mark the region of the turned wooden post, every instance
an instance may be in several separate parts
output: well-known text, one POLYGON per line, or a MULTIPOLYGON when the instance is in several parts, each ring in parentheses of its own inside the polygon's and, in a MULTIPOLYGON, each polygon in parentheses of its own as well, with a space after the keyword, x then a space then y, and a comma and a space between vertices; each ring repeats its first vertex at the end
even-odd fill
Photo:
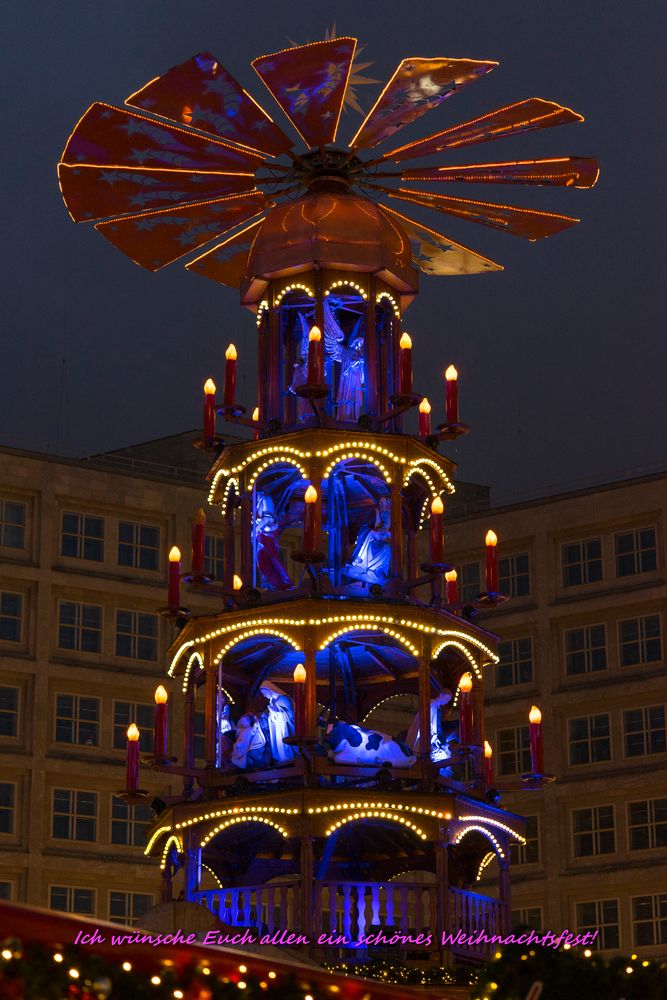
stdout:
POLYGON ((419 750, 420 766, 424 787, 431 784, 431 733, 430 712, 431 690, 430 678, 431 642, 430 636, 424 636, 422 643, 422 652, 418 662, 418 692, 419 698, 418 705, 420 738, 419 739, 419 750))
POLYGON ((300 874, 301 878, 300 895, 300 933, 312 940, 314 923, 313 902, 314 859, 313 838, 307 834, 300 838, 300 874))
POLYGON ((280 325, 279 308, 275 306, 275 297, 272 283, 270 289, 270 303, 268 345, 267 391, 266 397, 267 401, 265 413, 260 410, 261 420, 282 419, 281 398, 281 374, 280 325))
POLYGON ((506 935, 510 933, 511 929, 511 879, 509 859, 509 845, 506 845, 505 850, 507 860, 500 861, 499 884, 500 912, 500 933, 506 935))
POLYGON ((217 666, 213 661, 209 646, 206 651, 205 660, 205 759, 207 768, 215 768, 217 755, 217 666))
POLYGON ((316 671, 315 648, 312 638, 308 637, 305 646, 305 660, 304 664, 306 672, 305 689, 305 708, 306 736, 313 738, 316 734, 317 702, 316 687, 316 671))
POLYGON ((161 876, 161 890, 160 899, 161 903, 167 903, 171 902, 173 897, 172 892, 172 875, 170 862, 167 862, 161 876))
POLYGON ((226 590, 231 591, 233 586, 233 578, 235 571, 235 544, 234 521, 234 501, 230 491, 228 498, 228 505, 224 516, 223 527, 223 584, 226 590))
MULTIPOLYGON (((183 704, 184 715, 183 720, 183 764, 185 768, 194 768, 195 694, 194 680, 191 675, 184 697, 183 704)), ((183 798, 189 799, 194 785, 194 777, 190 775, 183 775, 183 798)))
POLYGON ((241 522, 240 526, 241 536, 241 578, 245 586, 251 586, 253 575, 252 542, 252 490, 246 490, 244 485, 240 503, 241 513, 241 522))
POLYGON ((439 838, 435 845, 436 877, 436 911, 437 917, 436 924, 437 946, 440 950, 441 956, 441 965, 448 967, 451 965, 452 957, 450 949, 442 944, 443 936, 452 932, 449 878, 449 861, 448 850, 449 832, 447 824, 440 822, 439 827, 439 838))
MULTIPOLYGON (((484 746, 485 736, 484 699, 483 680, 473 674, 472 702, 473 710, 473 743, 483 749, 475 752, 474 763, 475 777, 483 777, 484 746)), ((483 658, 480 654, 478 661, 481 673, 483 658)))
POLYGON ((390 516, 391 538, 391 576, 401 581, 403 573, 402 511, 402 498, 401 494, 402 484, 402 468, 397 464, 394 470, 394 478, 391 484, 390 516))
POLYGON ((371 415, 378 415, 378 349, 376 323, 376 278, 370 274, 368 282, 368 296, 366 306, 366 327, 365 338, 366 360, 366 412, 371 415))

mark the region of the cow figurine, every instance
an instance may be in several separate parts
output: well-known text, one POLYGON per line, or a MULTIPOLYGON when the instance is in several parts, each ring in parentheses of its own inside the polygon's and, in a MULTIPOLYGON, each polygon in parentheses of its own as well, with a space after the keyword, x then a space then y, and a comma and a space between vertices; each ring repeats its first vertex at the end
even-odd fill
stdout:
POLYGON ((384 767, 410 767, 417 761, 416 757, 402 740, 383 733, 365 728, 359 725, 338 720, 326 726, 326 735, 323 743, 328 747, 328 758, 337 763, 384 767))

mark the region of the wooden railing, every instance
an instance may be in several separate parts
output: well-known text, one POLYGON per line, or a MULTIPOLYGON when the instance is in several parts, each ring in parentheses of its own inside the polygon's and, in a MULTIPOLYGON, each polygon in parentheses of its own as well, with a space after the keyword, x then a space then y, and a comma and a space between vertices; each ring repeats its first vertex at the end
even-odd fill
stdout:
POLYGON ((283 882, 249 886, 223 888, 212 890, 196 891, 193 897, 194 901, 207 907, 220 921, 229 926, 249 928, 257 930, 260 934, 271 933, 277 930, 295 930, 299 923, 298 900, 299 879, 291 879, 283 882))
MULTIPOLYGON (((311 942, 317 943, 319 936, 326 934, 329 940, 322 946, 346 948, 346 944, 358 948, 364 936, 382 929, 388 937, 392 932, 407 940, 397 943, 397 947, 420 948, 419 943, 412 944, 419 935, 431 935, 431 949, 440 948, 443 929, 455 936, 460 930, 469 935, 484 930, 488 936, 503 933, 502 904, 500 900, 457 888, 449 888, 448 928, 438 927, 436 886, 413 882, 320 881, 315 883, 313 893, 313 924, 311 942)), ((253 929, 261 934, 271 934, 279 930, 300 931, 299 879, 293 878, 281 882, 250 886, 224 888, 194 892, 194 901, 205 906, 225 925, 253 929)), ((445 947, 461 957, 481 959, 489 957, 498 947, 492 943, 469 944, 456 942, 445 947)))

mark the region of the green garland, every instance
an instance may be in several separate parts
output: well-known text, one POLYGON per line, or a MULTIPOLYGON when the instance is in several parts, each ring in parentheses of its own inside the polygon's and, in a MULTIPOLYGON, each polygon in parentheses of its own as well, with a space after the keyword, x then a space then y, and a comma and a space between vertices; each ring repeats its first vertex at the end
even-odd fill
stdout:
POLYGON ((293 975, 277 977, 273 974, 258 977, 239 973, 232 978, 215 974, 205 965, 192 965, 182 976, 165 967, 153 974, 137 972, 132 968, 124 968, 122 962, 115 964, 100 956, 70 945, 59 952, 40 944, 23 945, 18 939, 8 939, 2 943, 0 967, 0 997, 4 1000, 144 1000, 242 1000, 304 1000, 307 996, 315 1000, 325 1000, 325 994, 314 987, 305 989, 293 975))
POLYGON ((629 1000, 664 1000, 667 996, 667 965, 636 957, 606 959, 598 954, 578 949, 529 948, 525 946, 511 945, 503 948, 496 959, 483 968, 477 986, 472 995, 473 1000, 525 1000, 535 983, 543 984, 538 1000, 629 1000))

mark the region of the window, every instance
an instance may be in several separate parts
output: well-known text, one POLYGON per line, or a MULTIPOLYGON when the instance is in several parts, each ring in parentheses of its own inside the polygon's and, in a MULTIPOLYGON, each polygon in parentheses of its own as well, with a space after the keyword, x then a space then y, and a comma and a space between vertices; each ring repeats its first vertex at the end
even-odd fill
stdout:
POLYGON ((16 789, 14 783, 4 782, 0 782, 0 834, 12 834, 14 830, 15 792, 16 789))
POLYGON ((203 760, 205 757, 205 711, 195 711, 194 716, 194 750, 195 758, 203 760))
POLYGON ((530 593, 529 557, 527 553, 523 553, 499 559, 499 588, 501 593, 514 597, 524 596, 530 593))
POLYGON ((667 746, 665 728, 665 706, 661 705, 630 710, 623 712, 625 747, 625 757, 632 757, 665 752, 667 746))
POLYGON ((0 546, 8 548, 23 549, 25 544, 26 507, 24 503, 6 500, 0 500, 0 546))
POLYGON ((0 900, 8 901, 12 900, 13 896, 13 882, 4 880, 0 881, 0 900))
POLYGON ((224 542, 222 537, 209 534, 205 535, 205 546, 204 550, 205 554, 204 571, 205 575, 212 577, 216 580, 222 581, 224 572, 224 542))
POLYGON ((120 521, 119 526, 118 553, 118 565, 151 570, 158 570, 159 560, 159 528, 148 525, 120 521))
POLYGON ((526 822, 525 831, 526 845, 511 843, 510 852, 512 865, 521 865, 539 862, 539 844, 538 821, 537 815, 524 816, 526 822))
POLYGON ((56 699, 55 726, 55 742, 86 746, 99 746, 99 725, 100 703, 98 698, 66 694, 57 694, 56 699))
POLYGON ((660 894, 632 897, 633 935, 634 946, 667 944, 667 893, 660 894))
POLYGON ((580 585, 602 580, 602 561, 601 538, 596 538, 574 543, 569 543, 562 546, 562 570, 564 587, 580 585))
POLYGON ((606 626, 602 624, 567 630, 565 636, 566 671, 568 675, 579 675, 606 669, 606 626))
POLYGON ((512 930, 525 927, 537 931, 541 931, 542 927, 542 907, 530 907, 512 910, 511 913, 512 930))
POLYGON ((109 896, 109 921, 131 925, 135 925, 145 913, 153 905, 153 898, 150 894, 116 891, 110 891, 109 896))
POLYGON ((153 614, 142 613, 134 611, 116 610, 116 656, 155 661, 157 657, 157 616, 153 614))
POLYGON ((13 737, 17 736, 18 728, 19 691, 18 687, 2 686, 0 689, 0 736, 4 736, 13 737))
POLYGON ((21 594, 2 592, 0 596, 0 640, 4 641, 21 642, 22 632, 23 598, 21 594))
POLYGON ((502 642, 498 646, 498 652, 500 660, 495 669, 496 687, 504 687, 531 682, 533 675, 533 669, 532 640, 528 637, 502 642))
POLYGON ((61 886, 50 886, 50 908, 58 911, 89 916, 95 916, 95 890, 91 888, 76 888, 61 886))
POLYGON ((621 666, 626 666, 656 662, 662 660, 661 637, 661 623, 659 615, 649 615, 619 622, 619 635, 620 657, 621 666))
POLYGON ((114 708, 113 748, 117 750, 125 750, 127 741, 127 728, 134 721, 140 730, 140 748, 142 753, 152 754, 153 750, 153 729, 155 705, 132 703, 121 701, 114 701, 114 708))
POLYGON ((52 836, 58 839, 62 839, 94 842, 96 838, 97 793, 62 789, 53 789, 53 813, 52 836))
POLYGON ((61 554, 63 556, 94 561, 103 561, 104 555, 104 518, 74 513, 64 512, 62 519, 61 554))
POLYGON ((498 750, 499 774, 503 775, 529 773, 531 769, 530 742, 528 725, 514 728, 498 730, 496 736, 498 750))
POLYGON ((616 575, 620 577, 657 570, 657 562, 656 533, 654 528, 646 528, 618 534, 615 537, 616 575))
POLYGON ((629 843, 630 850, 641 850, 667 847, 667 798, 662 798, 628 803, 628 821, 629 843))
POLYGON ((592 716, 569 720, 569 757, 571 765, 587 764, 611 760, 609 714, 600 714, 592 716))
POLYGON ((580 903, 576 903, 576 912, 577 930, 580 934, 599 931, 590 947, 604 949, 619 948, 620 943, 618 907, 618 899, 607 899, 580 903))
POLYGON ((60 601, 59 606, 59 619, 58 646, 64 649, 97 653, 101 652, 102 636, 102 608, 98 606, 72 602, 60 601))
POLYGON ((462 564, 458 573, 459 593, 461 601, 471 601, 476 599, 481 593, 480 572, 480 562, 462 564))
POLYGON ((131 806, 125 801, 112 795, 111 804, 111 843, 126 846, 145 846, 144 832, 152 818, 152 809, 146 805, 131 806))
POLYGON ((614 809, 611 805, 572 810, 573 845, 575 857, 587 857, 615 852, 614 809))

